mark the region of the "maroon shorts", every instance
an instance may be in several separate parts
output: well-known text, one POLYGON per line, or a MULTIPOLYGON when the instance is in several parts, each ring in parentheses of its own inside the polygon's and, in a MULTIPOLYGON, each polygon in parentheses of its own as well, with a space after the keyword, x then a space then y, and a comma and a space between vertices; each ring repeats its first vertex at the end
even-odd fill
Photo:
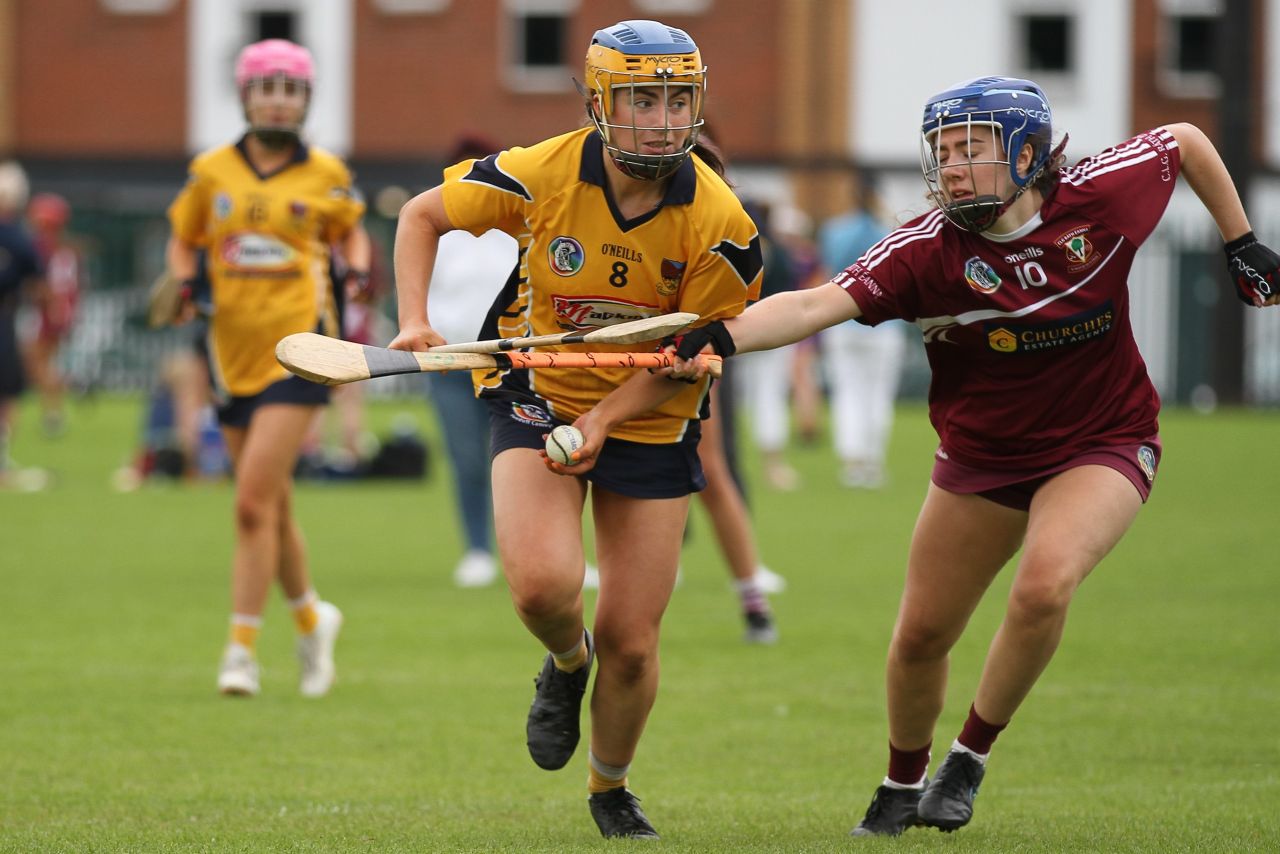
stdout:
POLYGON ((1152 436, 1143 442, 1126 445, 1102 446, 1084 451, 1069 460, 1045 469, 991 471, 969 467, 937 454, 931 479, 935 485, 950 492, 962 494, 976 494, 1007 507, 1024 511, 1029 510, 1034 493, 1053 476, 1069 469, 1085 465, 1102 465, 1118 471, 1130 480, 1145 504, 1150 494, 1161 456, 1161 446, 1158 436, 1152 436))

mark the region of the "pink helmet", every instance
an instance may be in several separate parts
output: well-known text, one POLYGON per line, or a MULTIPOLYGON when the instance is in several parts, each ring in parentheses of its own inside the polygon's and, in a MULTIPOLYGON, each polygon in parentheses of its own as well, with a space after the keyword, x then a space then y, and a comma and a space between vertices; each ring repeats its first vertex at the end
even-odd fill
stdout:
POLYGON ((66 199, 59 195, 47 192, 41 192, 32 197, 28 206, 28 217, 35 226, 44 229, 53 230, 65 227, 71 216, 71 209, 66 199))
POLYGON ((235 66, 235 76, 237 88, 242 90, 254 79, 274 77, 278 75, 305 82, 309 89, 314 83, 314 66, 310 52, 304 47, 283 39, 268 39, 248 45, 241 50, 235 66))

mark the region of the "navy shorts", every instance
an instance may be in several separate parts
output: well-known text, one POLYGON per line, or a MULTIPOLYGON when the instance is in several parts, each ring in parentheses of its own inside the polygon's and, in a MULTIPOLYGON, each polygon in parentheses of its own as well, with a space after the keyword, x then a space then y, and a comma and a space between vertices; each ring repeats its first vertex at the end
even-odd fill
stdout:
POLYGON ((937 456, 931 479, 935 485, 950 492, 962 494, 977 494, 1001 505, 1028 512, 1035 492, 1051 477, 1069 469, 1085 465, 1101 465, 1114 469, 1127 477, 1134 486, 1144 503, 1148 500, 1160 461, 1162 449, 1158 436, 1153 436, 1142 442, 1113 446, 1101 446, 1084 451, 1067 461, 1042 470, 994 472, 972 468, 937 456))
POLYGON ((218 422, 226 427, 247 428, 254 411, 260 406, 270 404, 289 404, 311 406, 322 406, 329 402, 330 388, 294 375, 272 384, 256 395, 231 397, 229 401, 217 406, 218 422))
MULTIPOLYGON (((649 444, 609 438, 597 457, 596 465, 582 477, 598 487, 633 498, 676 498, 702 490, 706 484, 697 450, 700 433, 700 422, 692 421, 683 438, 679 442, 664 444, 649 444)), ((494 458, 503 451, 512 448, 545 449, 545 434, 565 422, 552 418, 544 403, 500 398, 487 400, 490 416, 490 458, 494 458)))

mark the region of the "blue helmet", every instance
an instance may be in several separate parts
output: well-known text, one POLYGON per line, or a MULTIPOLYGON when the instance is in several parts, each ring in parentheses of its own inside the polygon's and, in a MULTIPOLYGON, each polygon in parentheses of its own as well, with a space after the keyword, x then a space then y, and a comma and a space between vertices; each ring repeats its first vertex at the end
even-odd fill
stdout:
POLYGON ((995 76, 978 78, 955 85, 929 98, 925 105, 922 123, 922 167, 930 192, 949 219, 968 230, 980 231, 990 226, 1019 195, 1035 182, 1055 158, 1052 147, 1052 114, 1046 95, 1036 83, 1023 79, 995 76), (1016 190, 1008 199, 1001 198, 995 187, 989 195, 976 190, 975 198, 953 203, 944 192, 939 179, 941 168, 937 155, 941 129, 955 125, 991 127, 998 132, 1003 153, 995 152, 989 160, 970 161, 971 165, 992 164, 1005 165, 1016 190), (1031 164, 1024 174, 1017 170, 1018 155, 1028 143, 1032 147, 1031 164))
POLYGON ((661 179, 675 172, 693 148, 703 124, 702 116, 707 74, 697 46, 685 31, 655 21, 629 20, 595 32, 586 55, 583 93, 587 98, 587 110, 615 164, 626 174, 643 179, 661 179), (637 127, 634 122, 616 123, 613 117, 616 92, 641 88, 661 88, 665 104, 669 88, 688 88, 690 115, 687 123, 653 128, 637 127), (658 130, 684 136, 672 153, 648 154, 640 153, 639 133, 658 130))

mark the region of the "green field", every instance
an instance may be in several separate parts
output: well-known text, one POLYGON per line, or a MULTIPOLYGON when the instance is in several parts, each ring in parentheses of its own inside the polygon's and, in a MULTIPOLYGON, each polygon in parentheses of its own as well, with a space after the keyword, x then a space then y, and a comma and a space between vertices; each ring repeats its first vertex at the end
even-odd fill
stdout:
MULTIPOLYGON (((443 470, 424 485, 304 485, 296 498, 321 594, 341 605, 348 621, 339 650, 340 683, 328 699, 305 702, 296 691, 290 619, 275 595, 261 644, 263 695, 250 701, 224 700, 212 688, 226 628, 231 507, 229 486, 147 487, 131 494, 112 491, 109 475, 134 449, 140 417, 138 401, 107 398, 76 404, 69 434, 56 441, 39 436, 30 408, 14 456, 56 472, 50 491, 0 495, 0 851, 595 851, 604 847, 585 808, 585 749, 561 773, 540 772, 524 752, 524 719, 542 652, 517 622, 504 589, 457 590, 449 576, 459 548, 443 470)), ((630 780, 668 850, 696 852, 905 851, 1277 851, 1280 846, 1280 567, 1276 543, 1280 413, 1233 412, 1207 417, 1175 411, 1164 416, 1165 460, 1153 499, 1126 539, 1081 589, 1061 651, 994 751, 973 824, 953 835, 915 829, 896 841, 848 839, 885 770, 883 659, 901 585, 906 544, 931 463, 932 435, 921 407, 905 406, 895 434, 891 485, 876 494, 841 490, 827 446, 794 450, 806 487, 791 495, 752 490, 764 559, 791 584, 774 602, 783 639, 774 649, 743 646, 736 604, 704 518, 695 515, 679 587, 665 622, 662 689, 630 780)), ((954 653, 951 692, 936 743, 940 755, 963 721, 1009 580, 1000 580, 954 653)), ((407 410, 429 427, 425 407, 407 399, 373 407, 378 425, 407 410)))

